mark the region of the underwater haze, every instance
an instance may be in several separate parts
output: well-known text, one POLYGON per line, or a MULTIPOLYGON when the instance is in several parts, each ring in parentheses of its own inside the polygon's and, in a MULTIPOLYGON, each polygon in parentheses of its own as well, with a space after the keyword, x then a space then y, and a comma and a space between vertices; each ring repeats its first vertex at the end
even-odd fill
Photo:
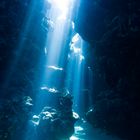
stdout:
POLYGON ((0 140, 140 140, 139 132, 140 128, 140 110, 139 112, 140 100, 139 94, 140 92, 140 48, 139 50, 140 42, 140 2, 136 0, 51 0, 1 0, 0 3, 0 140))

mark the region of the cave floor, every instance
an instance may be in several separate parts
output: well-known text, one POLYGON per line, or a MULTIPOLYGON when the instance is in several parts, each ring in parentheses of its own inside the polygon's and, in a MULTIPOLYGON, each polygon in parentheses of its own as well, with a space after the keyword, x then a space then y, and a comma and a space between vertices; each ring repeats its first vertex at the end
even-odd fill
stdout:
POLYGON ((122 140, 114 136, 110 135, 108 135, 104 133, 99 129, 94 128, 89 124, 86 122, 84 123, 79 123, 75 125, 75 134, 69 139, 72 140, 122 140))

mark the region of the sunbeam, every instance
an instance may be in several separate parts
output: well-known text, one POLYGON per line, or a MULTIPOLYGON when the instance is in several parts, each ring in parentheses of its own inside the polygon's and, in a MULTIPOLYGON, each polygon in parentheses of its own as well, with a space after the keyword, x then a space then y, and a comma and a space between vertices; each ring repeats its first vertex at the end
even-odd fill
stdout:
MULTIPOLYGON (((84 82, 83 83, 84 77, 83 78, 84 72, 84 68, 85 62, 84 64, 85 59, 83 51, 84 40, 81 38, 79 34, 74 31, 74 23, 71 16, 72 16, 73 11, 74 1, 72 0, 51 0, 47 1, 51 4, 51 8, 49 10, 46 14, 46 17, 43 18, 42 25, 48 33, 47 34, 46 42, 44 51, 46 58, 44 73, 42 73, 42 76, 40 92, 37 96, 36 98, 35 109, 34 107, 35 112, 40 111, 44 106, 45 105, 51 106, 52 107, 58 103, 58 96, 60 99, 60 104, 62 107, 64 103, 66 104, 70 104, 73 108, 75 112, 72 113, 73 118, 77 120, 79 116, 76 112, 80 113, 81 112, 80 105, 81 100, 80 102, 82 96, 80 95, 82 90, 84 82), (70 101, 73 96, 73 100, 74 104, 70 101), (62 102, 61 101, 62 95, 64 96, 62 102), (66 97, 67 101, 65 102, 63 101, 66 97), (66 89, 66 92, 63 90, 66 89)), ((33 124, 38 125, 40 124, 40 123, 38 121, 33 124)), ((47 115, 49 115, 49 117, 51 117, 51 113, 47 115)), ((71 109, 70 113, 72 111, 72 107, 71 109)), ((38 116, 39 118, 42 116, 38 116)), ((35 119, 35 115, 34 118, 32 119, 35 119)))

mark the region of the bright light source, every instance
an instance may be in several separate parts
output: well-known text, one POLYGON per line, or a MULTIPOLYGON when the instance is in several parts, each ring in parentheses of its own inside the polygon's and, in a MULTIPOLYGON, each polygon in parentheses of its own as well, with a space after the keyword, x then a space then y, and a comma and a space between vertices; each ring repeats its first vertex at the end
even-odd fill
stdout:
POLYGON ((55 6, 61 10, 62 12, 67 13, 68 11, 68 9, 70 5, 72 0, 47 0, 53 5, 51 6, 55 6))
POLYGON ((63 11, 66 10, 68 8, 69 2, 68 0, 54 0, 55 4, 59 7, 57 8, 61 8, 59 9, 63 11))

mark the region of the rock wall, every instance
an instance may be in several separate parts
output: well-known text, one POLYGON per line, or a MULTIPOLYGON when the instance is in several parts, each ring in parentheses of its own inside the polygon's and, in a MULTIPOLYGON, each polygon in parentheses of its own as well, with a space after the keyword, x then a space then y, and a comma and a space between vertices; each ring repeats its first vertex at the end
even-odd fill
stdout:
POLYGON ((24 102, 26 98, 30 96, 34 99, 39 90, 39 81, 41 77, 42 69, 44 69, 44 61, 40 61, 45 59, 42 58, 45 57, 44 52, 44 45, 47 34, 47 32, 43 29, 41 25, 42 19, 45 15, 44 5, 42 0, 35 1, 29 0, 19 1, 21 0, 1 0, 0 3, 0 139, 5 140, 22 139, 26 133, 25 130, 27 127, 28 120, 32 118, 32 109, 33 111, 32 105, 24 102), (29 24, 33 22, 35 24, 29 24))
POLYGON ((87 52, 87 57, 88 63, 91 67, 93 72, 93 91, 92 95, 93 103, 93 109, 87 113, 87 118, 91 124, 95 127, 101 128, 110 134, 114 134, 122 138, 129 140, 138 139, 139 135, 140 123, 140 115, 138 107, 139 105, 139 96, 140 88, 139 83, 140 73, 139 75, 140 67, 140 61, 139 63, 140 55, 140 42, 139 38, 140 34, 140 12, 139 10, 140 2, 135 0, 134 1, 128 0, 121 1, 121 0, 106 1, 104 0, 87 0, 89 1, 83 0, 79 7, 79 11, 77 17, 75 21, 76 25, 76 29, 85 40, 89 42, 91 47, 89 52, 87 52))

